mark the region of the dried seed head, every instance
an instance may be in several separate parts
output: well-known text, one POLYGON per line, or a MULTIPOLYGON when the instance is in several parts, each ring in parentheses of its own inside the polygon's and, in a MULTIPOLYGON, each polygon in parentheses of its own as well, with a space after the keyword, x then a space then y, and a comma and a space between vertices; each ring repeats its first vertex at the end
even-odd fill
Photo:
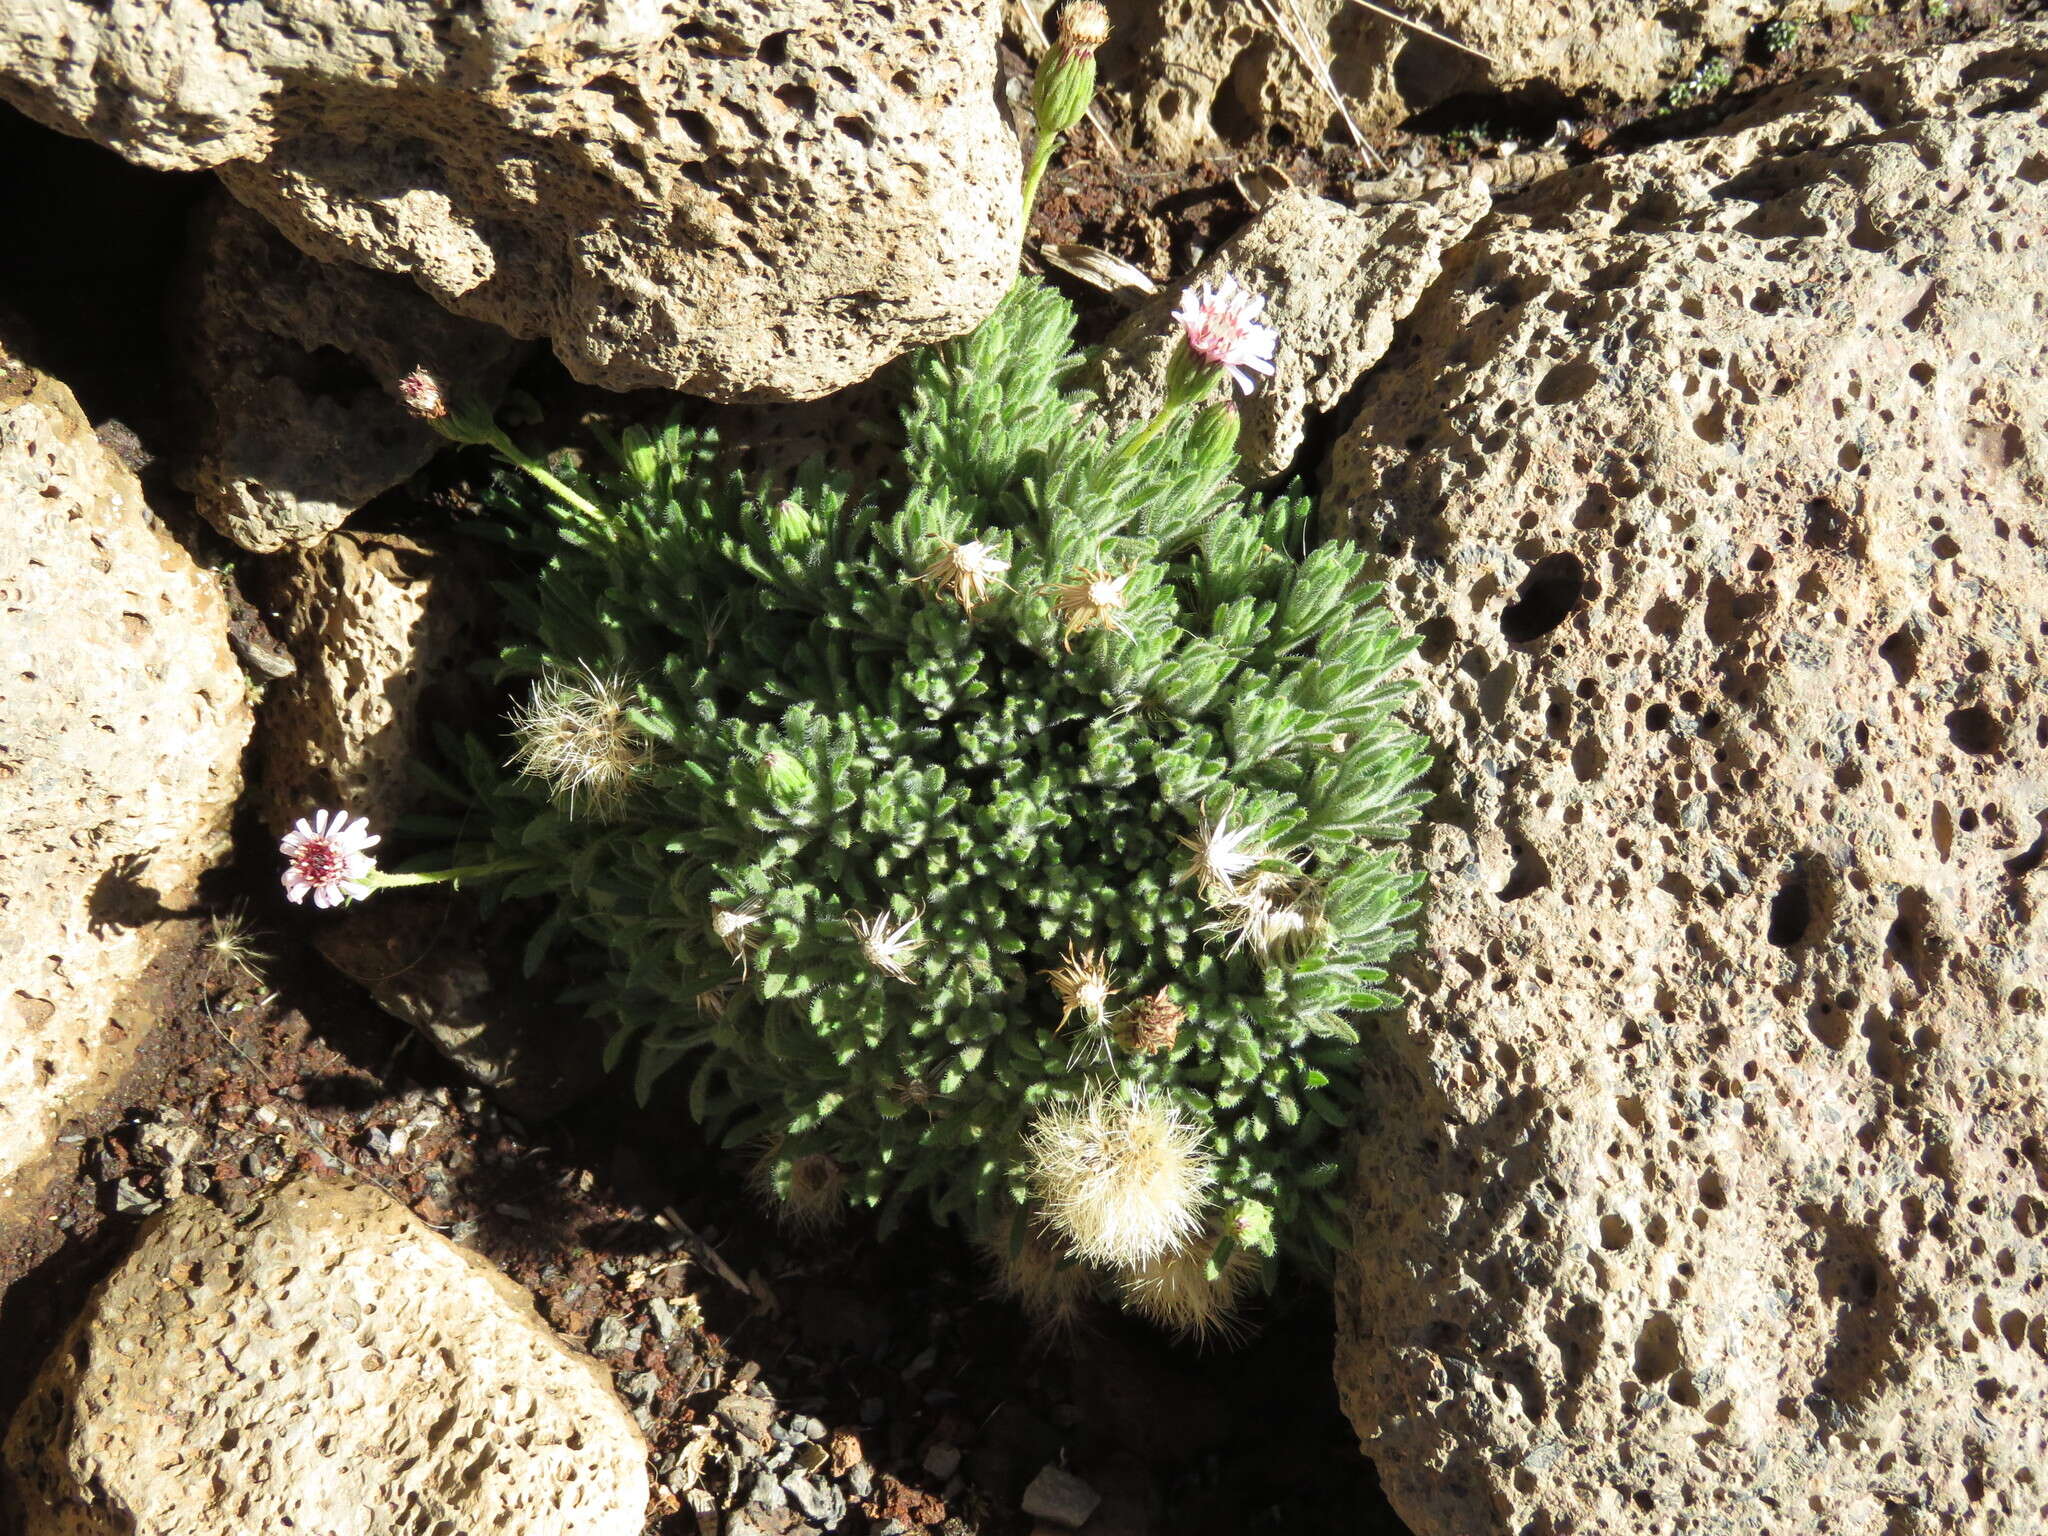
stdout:
POLYGON ((1163 988, 1157 992, 1139 999, 1126 1009, 1119 1020, 1118 1037, 1125 1048, 1137 1054, 1149 1055, 1172 1046, 1177 1039, 1179 1027, 1186 1017, 1185 1009, 1175 1002, 1168 990, 1163 988))
POLYGON ((635 780, 652 760, 648 739, 628 717, 632 689, 622 678, 601 675, 586 666, 578 677, 547 673, 535 686, 529 701, 514 713, 512 727, 519 746, 510 763, 522 772, 544 780, 573 817, 581 809, 602 820, 618 812, 635 780))
POLYGON ((1111 29, 1109 11, 1099 0, 1070 0, 1060 11, 1056 43, 1068 56, 1076 58, 1090 57, 1106 43, 1111 29))
POLYGON ((1240 1330, 1234 1311, 1256 1281, 1263 1264, 1258 1255, 1235 1245, 1212 1275, 1210 1271, 1219 1239, 1203 1234, 1150 1260, 1124 1269, 1117 1278, 1123 1306, 1180 1335, 1201 1339, 1220 1335, 1228 1338, 1240 1330))
POLYGON ((1177 840, 1193 854, 1178 879, 1194 882, 1204 899, 1217 904, 1228 903, 1235 895, 1241 881, 1273 855, 1255 846, 1261 830, 1258 826, 1230 825, 1228 809, 1214 819, 1203 819, 1194 837, 1181 836, 1177 840))
POLYGON ((1072 1013, 1081 1012, 1086 1023, 1095 1024, 1104 1020, 1108 999, 1115 993, 1106 963, 1098 951, 1092 948, 1076 955, 1070 942, 1066 949, 1062 965, 1040 973, 1049 977, 1063 1005, 1058 1028, 1063 1029, 1072 1013))
POLYGON ((761 897, 750 897, 736 907, 713 906, 710 925, 711 931, 728 953, 740 964, 742 976, 747 972, 749 956, 758 943, 758 936, 751 932, 751 927, 764 916, 764 903, 761 897))
POLYGON ((1131 1083, 1122 1095, 1104 1089, 1079 1102, 1057 1105, 1042 1112, 1026 1137, 1029 1187, 1048 1224, 1084 1261, 1126 1267, 1145 1263, 1195 1235, 1214 1169, 1201 1132, 1159 1093, 1131 1083))
POLYGON ((909 917, 896 924, 886 910, 870 918, 858 913, 849 914, 847 921, 858 938, 863 957, 869 965, 892 979, 906 981, 911 979, 904 966, 924 941, 912 932, 923 913, 921 907, 909 917))
POLYGON ((1047 1332, 1064 1332, 1076 1322, 1096 1285, 1091 1271, 1075 1259, 1064 1243, 1024 1212, 1014 1212, 981 1233, 979 1243, 991 1261, 999 1292, 1016 1300, 1026 1315, 1047 1332))
POLYGON ((845 1172, 835 1160, 825 1154, 811 1153, 790 1157, 785 1154, 785 1138, 778 1134, 771 1136, 749 1174, 748 1181, 785 1225, 798 1231, 815 1232, 835 1224, 845 1214, 845 1172))
POLYGON ((1123 618, 1128 606, 1125 588, 1132 573, 1115 574, 1105 570, 1089 568, 1078 572, 1072 580, 1053 588, 1057 609, 1063 625, 1062 648, 1070 650, 1073 636, 1090 628, 1110 629, 1129 638, 1131 633, 1123 618))
POLYGON ((988 545, 978 539, 959 544, 946 543, 942 555, 921 573, 910 579, 952 597, 961 604, 964 613, 971 617, 974 607, 986 600, 990 588, 1005 586, 1000 578, 1010 567, 1010 562, 1002 558, 988 545))
POLYGON ((1252 875, 1216 905, 1222 916, 1214 930, 1232 933, 1229 953, 1248 946, 1262 965, 1291 964, 1304 957, 1328 937, 1321 887, 1298 871, 1287 873, 1263 870, 1252 875))

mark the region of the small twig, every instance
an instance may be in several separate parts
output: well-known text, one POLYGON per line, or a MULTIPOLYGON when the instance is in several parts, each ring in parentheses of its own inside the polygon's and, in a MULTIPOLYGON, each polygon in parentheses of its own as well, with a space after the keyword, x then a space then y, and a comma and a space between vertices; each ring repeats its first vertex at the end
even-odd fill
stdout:
POLYGON ((1345 98, 1337 88, 1321 49, 1315 46, 1308 28, 1302 21, 1291 0, 1257 0, 1284 43, 1294 52, 1299 63, 1330 101, 1357 147, 1384 170, 1387 164, 1366 138, 1360 126, 1350 112, 1345 98))
POLYGON ((672 1206, 662 1207, 657 1219, 672 1228, 678 1235, 678 1243, 686 1246, 733 1288, 751 1296, 755 1294, 753 1288, 732 1269, 718 1252, 683 1220, 672 1206))
POLYGON ((1372 0, 1351 0, 1355 3, 1404 27, 1496 66, 1500 63, 1498 59, 1475 46, 1465 43, 1450 35, 1404 16, 1372 0))

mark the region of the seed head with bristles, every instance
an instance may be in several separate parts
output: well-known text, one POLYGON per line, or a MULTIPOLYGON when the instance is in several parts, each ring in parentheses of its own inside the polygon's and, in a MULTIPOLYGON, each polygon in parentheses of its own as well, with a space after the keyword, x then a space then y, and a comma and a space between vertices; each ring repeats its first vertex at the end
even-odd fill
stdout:
POLYGON ((264 980, 261 968, 275 959, 275 955, 261 947, 262 934, 249 920, 245 905, 238 904, 225 911, 209 916, 209 934, 202 947, 222 963, 242 972, 249 979, 259 982, 264 980))
POLYGON ((1077 1260, 1055 1235, 1043 1229, 1042 1224, 1022 1211, 1014 1211, 982 1232, 979 1242, 994 1268, 998 1292, 1015 1299, 1029 1318, 1049 1333, 1064 1332, 1077 1321, 1096 1284, 1092 1272, 1077 1260))
POLYGON ((784 1155, 784 1138, 779 1133, 771 1137, 749 1175, 749 1181, 784 1225, 798 1231, 816 1232, 836 1224, 845 1215, 845 1172, 832 1157, 814 1152, 790 1158, 784 1155))
POLYGON ((1005 586, 1000 576, 1009 569, 1011 564, 978 538, 961 544, 946 543, 940 557, 911 581, 929 585, 959 602, 964 613, 970 617, 976 605, 985 601, 991 588, 1005 586))
POLYGON ((1121 1093, 1104 1088, 1079 1101, 1056 1105, 1042 1112, 1026 1137, 1028 1185, 1049 1226, 1085 1261, 1117 1266, 1144 1264, 1192 1237, 1200 1228, 1200 1213, 1213 1179, 1213 1165, 1200 1130, 1164 1097, 1135 1083, 1121 1093))
POLYGON ((1092 628, 1109 629, 1128 638, 1132 634, 1123 618, 1129 604, 1125 589, 1132 573, 1117 574, 1097 567, 1080 570, 1069 581, 1052 588, 1063 628, 1062 649, 1071 650, 1071 640, 1075 635, 1092 628))
POLYGON ((1290 965, 1303 958, 1327 937, 1328 927, 1323 914, 1323 897, 1320 888, 1304 874, 1261 871, 1246 881, 1218 907, 1223 917, 1211 930, 1231 933, 1230 954, 1248 946, 1261 965, 1290 965))
POLYGON ((1123 1305, 1166 1329, 1192 1338, 1233 1337, 1240 1329, 1235 1310, 1251 1289, 1263 1267, 1259 1255, 1235 1244, 1212 1276, 1210 1271, 1220 1240, 1203 1234, 1144 1263, 1127 1267, 1117 1277, 1123 1305))
POLYGON ((652 761, 648 739, 628 717, 632 689, 622 679, 606 676, 586 667, 579 677, 550 672, 537 683, 529 700, 512 715, 512 727, 519 746, 510 762, 522 772, 546 781, 552 795, 563 800, 573 817, 579 805, 601 821, 617 810, 637 777, 652 761))
POLYGON ((751 932, 751 926, 764 915, 764 900, 757 896, 748 898, 736 907, 713 906, 710 925, 713 936, 717 938, 730 956, 739 962, 743 978, 747 974, 749 954, 758 943, 758 937, 751 932))
POLYGON ((1097 950, 1090 948, 1077 955, 1069 942, 1060 966, 1043 972, 1050 980, 1063 1005, 1058 1028, 1063 1030, 1071 1014, 1080 1011, 1086 1024, 1099 1024, 1105 1016, 1108 999, 1115 994, 1106 962, 1097 950))
POLYGON ((886 910, 869 917, 856 912, 849 914, 847 921, 858 939, 862 955, 868 964, 885 976, 901 981, 912 980, 903 963, 913 957, 924 940, 913 932, 922 914, 921 908, 899 923, 886 910))
POLYGON ((1241 881, 1272 855, 1255 847, 1260 830, 1256 825, 1232 825, 1228 808, 1214 818, 1203 818, 1194 837, 1181 836, 1177 840, 1193 854, 1188 865, 1183 869, 1178 879, 1193 882, 1206 900, 1222 904, 1234 896, 1241 881))

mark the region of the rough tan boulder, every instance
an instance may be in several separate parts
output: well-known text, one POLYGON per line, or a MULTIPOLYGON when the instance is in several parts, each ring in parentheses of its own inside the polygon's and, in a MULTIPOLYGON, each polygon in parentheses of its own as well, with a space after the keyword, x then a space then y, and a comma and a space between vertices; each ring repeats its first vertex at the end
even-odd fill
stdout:
POLYGON ((1726 132, 1555 178, 1452 251, 1334 455, 1329 509, 1389 556, 1392 600, 1421 635, 1419 723, 1439 742, 1438 794, 1419 840, 1431 901, 1408 1008, 1372 1061, 1380 1112, 1360 1148, 1355 1251, 1340 1274, 1340 1389, 1393 1500, 1419 1536, 1544 1532, 2038 1533, 2048 1521, 2048 606, 2048 124, 2048 29, 1884 63, 1761 103, 1726 132))
POLYGON ((196 878, 222 849, 250 723, 246 685, 227 643, 228 610, 218 586, 155 521, 135 476, 103 445, 64 385, 29 367, 0 344, 0 1214, 31 1189, 67 1117, 84 1115, 116 1081, 151 1019, 124 997, 172 932, 192 922, 196 878))
POLYGON ((435 0, 291 0, 255 7, 173 0, 112 10, 87 0, 31 0, 0 9, 0 96, 39 120, 161 169, 217 168, 229 188, 313 255, 407 275, 447 307, 525 337, 546 336, 577 377, 609 388, 668 387, 719 397, 811 398, 861 378, 911 346, 966 331, 994 305, 1016 268, 1019 148, 995 106, 996 0, 743 0, 743 4, 588 6, 561 0, 462 11, 435 0))
POLYGON ((1263 317, 1281 333, 1274 375, 1240 400, 1242 475, 1249 483, 1272 479, 1286 471, 1301 448, 1313 419, 1333 409, 1361 375, 1381 359, 1400 321, 1438 271, 1442 251, 1464 235, 1489 206, 1483 183, 1448 193, 1438 204, 1412 203, 1355 211, 1303 191, 1289 191, 1219 248, 1185 283, 1147 303, 1117 330, 1080 382, 1100 393, 1106 419, 1119 431, 1155 415, 1165 397, 1165 374, 1183 331, 1172 317, 1188 288, 1231 276, 1268 301, 1263 317))
POLYGON ((489 1532, 496 1536, 639 1536, 649 1493, 645 1442, 598 1363, 572 1349, 541 1321, 527 1292, 371 1187, 303 1176, 237 1217, 189 1197, 148 1222, 129 1257, 97 1291, 34 1383, 6 1436, 4 1461, 31 1536, 251 1536, 289 1530, 347 1536, 436 1531, 489 1532))
POLYGON ((462 669, 488 646, 489 569, 480 552, 437 546, 408 535, 343 531, 276 564, 267 606, 298 666, 293 676, 270 685, 263 702, 262 769, 257 803, 265 825, 280 835, 314 808, 344 805, 383 832, 418 798, 414 765, 433 753, 433 726, 464 717, 481 701, 482 688, 462 669))
MULTIPOLYGON (((1694 68, 1707 52, 1737 48, 1755 26, 1787 13, 1802 18, 1854 10, 1856 0, 1820 0, 1795 8, 1770 0, 1694 0, 1656 7, 1626 0, 1567 6, 1523 0, 1445 0, 1392 6, 1402 14, 1483 51, 1485 60, 1402 27, 1349 0, 1273 0, 1280 12, 1298 18, 1298 35, 1319 52, 1355 121, 1378 132, 1463 93, 1548 91, 1561 103, 1572 97, 1642 101, 1694 68)), ((1275 134, 1298 144, 1347 139, 1329 92, 1311 75, 1258 0, 1109 0, 1118 27, 1104 61, 1107 79, 1128 99, 1135 132, 1154 152, 1183 159, 1213 154, 1275 134)))

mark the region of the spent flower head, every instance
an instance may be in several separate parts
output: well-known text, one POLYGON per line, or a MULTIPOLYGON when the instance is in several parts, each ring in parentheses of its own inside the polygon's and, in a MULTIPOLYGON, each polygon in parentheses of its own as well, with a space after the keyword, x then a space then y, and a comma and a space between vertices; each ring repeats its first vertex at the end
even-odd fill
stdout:
POLYGON ((1069 581, 1052 589, 1063 628, 1062 647, 1070 651, 1073 636, 1091 628, 1109 629, 1130 638, 1131 632, 1123 619, 1128 607, 1126 588, 1132 573, 1115 574, 1103 569, 1088 568, 1080 571, 1069 581))
POLYGON ((1000 557, 990 545, 977 539, 958 544, 945 543, 942 555, 911 581, 932 585, 934 589, 955 599, 970 618, 976 605, 986 600, 989 589, 1006 585, 1000 578, 1010 567, 1010 562, 1000 557))
POLYGON ((858 939, 863 957, 869 965, 886 976, 901 981, 911 980, 904 963, 912 957, 924 941, 914 930, 922 914, 921 907, 909 917, 897 923, 886 910, 869 917, 856 912, 849 914, 847 921, 858 939))
POLYGON ((1305 956, 1328 935, 1328 926, 1324 918, 1322 889, 1299 871, 1288 873, 1264 870, 1253 875, 1218 904, 1223 919, 1211 930, 1232 933, 1231 953, 1248 946, 1262 965, 1292 964, 1305 956))
POLYGON ((1177 840, 1193 854, 1178 879, 1193 882, 1205 899, 1222 904, 1233 898, 1241 881, 1273 855, 1256 847, 1261 829, 1255 825, 1232 825, 1228 808, 1215 817, 1202 819, 1194 837, 1181 836, 1177 840))
POLYGON ((300 819, 278 846, 288 862, 281 878, 289 900, 300 904, 310 892, 316 907, 329 908, 368 896, 376 866, 366 850, 380 843, 380 837, 370 833, 367 818, 350 819, 347 809, 317 811, 310 819, 300 819))
POLYGON ((1180 1025, 1187 1019, 1186 1010, 1174 1000, 1169 990, 1163 988, 1155 993, 1142 997, 1126 1008, 1118 1020, 1117 1037, 1126 1048, 1136 1054, 1150 1055, 1173 1046, 1177 1039, 1180 1025))
POLYGON ((1172 404, 1188 403, 1206 393, 1218 376, 1227 376, 1240 391, 1248 393, 1256 386, 1252 373, 1273 375, 1278 332, 1258 319, 1267 301, 1243 287, 1234 274, 1227 274, 1213 286, 1200 282, 1187 291, 1173 317, 1185 331, 1169 365, 1168 394, 1172 404))
POLYGON ((760 940, 751 931, 752 925, 765 915, 764 899, 757 896, 748 898, 735 907, 713 906, 710 926, 711 932, 730 956, 740 963, 742 977, 747 974, 750 954, 760 940))
POLYGON ((631 687, 620 678, 602 675, 586 665, 579 676, 548 672, 535 686, 529 700, 512 715, 512 729, 519 746, 510 763, 522 772, 544 780, 573 816, 580 807, 602 820, 616 811, 639 774, 652 762, 648 739, 630 719, 631 687))
POLYGON ((1051 981, 1063 1005, 1058 1028, 1063 1029, 1072 1013, 1081 1012, 1086 1023, 1100 1023, 1105 1014, 1108 1000, 1115 993, 1106 962, 1097 950, 1090 948, 1077 955, 1071 943, 1067 946, 1061 966, 1043 972, 1051 981))
POLYGON ((1090 57, 1100 49, 1110 36, 1111 24, 1108 8, 1098 0, 1068 0, 1059 13, 1055 45, 1070 57, 1090 57))
POLYGON ((1202 1133, 1163 1094, 1133 1082, 1120 1092, 1105 1087, 1079 1101, 1055 1105, 1042 1112, 1026 1136, 1028 1187, 1049 1225, 1085 1261, 1117 1266, 1140 1265, 1160 1256, 1199 1232, 1201 1211, 1213 1180, 1213 1164, 1202 1133))

